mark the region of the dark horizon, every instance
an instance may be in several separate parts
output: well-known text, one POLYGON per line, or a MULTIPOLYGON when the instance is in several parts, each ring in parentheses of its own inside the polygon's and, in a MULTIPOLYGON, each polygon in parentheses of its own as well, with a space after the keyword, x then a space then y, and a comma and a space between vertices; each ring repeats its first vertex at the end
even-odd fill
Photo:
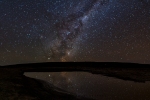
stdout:
POLYGON ((150 66, 150 64, 137 63, 129 62, 100 62, 88 61, 76 62, 71 61, 67 62, 37 62, 39 63, 35 62, 23 63, 19 63, 7 65, 0 65, 2 67, 9 66, 7 67, 16 66, 25 66, 34 65, 40 67, 43 65, 43 67, 46 66, 52 67, 51 66, 58 66, 56 65, 61 66, 87 66, 91 67, 94 66, 92 67, 96 66, 96 67, 101 65, 104 66, 108 66, 112 67, 116 66, 116 67, 120 66, 120 65, 128 67, 126 68, 131 68, 134 66, 133 65, 140 66, 150 66), (127 66, 128 65, 132 65, 133 66, 127 66), (50 65, 52 65, 50 66, 48 66, 50 65))

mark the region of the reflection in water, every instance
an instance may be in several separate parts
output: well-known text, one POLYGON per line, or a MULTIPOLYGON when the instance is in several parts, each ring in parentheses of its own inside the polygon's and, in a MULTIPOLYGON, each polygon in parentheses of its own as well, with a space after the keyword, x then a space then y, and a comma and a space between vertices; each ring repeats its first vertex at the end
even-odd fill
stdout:
POLYGON ((86 72, 27 72, 23 75, 30 77, 47 81, 51 84, 67 91, 70 92, 74 93, 80 96, 84 96, 90 98, 101 100, 150 100, 150 82, 143 83, 139 83, 130 81, 126 81, 110 77, 103 76, 101 75, 97 75, 86 72))

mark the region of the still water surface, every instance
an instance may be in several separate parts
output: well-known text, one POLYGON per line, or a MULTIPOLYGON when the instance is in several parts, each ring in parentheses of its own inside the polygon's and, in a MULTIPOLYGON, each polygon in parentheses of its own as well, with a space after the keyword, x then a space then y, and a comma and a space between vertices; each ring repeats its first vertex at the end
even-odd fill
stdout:
POLYGON ((95 99, 98 100, 150 100, 150 82, 140 83, 131 81, 127 81, 111 77, 103 76, 99 74, 93 74, 86 72, 27 72, 23 75, 30 77, 38 79, 44 80, 55 86, 60 88, 64 90, 75 94, 78 96, 82 96, 95 99))

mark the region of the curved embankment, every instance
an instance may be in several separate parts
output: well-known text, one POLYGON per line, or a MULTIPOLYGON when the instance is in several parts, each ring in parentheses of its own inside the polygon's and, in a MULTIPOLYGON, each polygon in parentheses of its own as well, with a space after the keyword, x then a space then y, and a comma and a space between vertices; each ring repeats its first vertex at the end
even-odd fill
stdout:
POLYGON ((65 99, 72 100, 90 100, 87 98, 81 97, 77 97, 75 94, 69 93, 58 88, 49 83, 44 81, 31 78, 24 76, 22 70, 19 68, 0 68, 0 100, 67 100, 65 99))
POLYGON ((38 80, 24 76, 24 72, 41 72, 70 71, 84 71, 89 72, 95 74, 99 74, 112 77, 118 78, 120 79, 133 81, 137 82, 141 82, 150 81, 150 65, 129 64, 118 63, 42 63, 38 64, 24 64, 20 65, 4 66, 0 68, 0 100, 48 100, 50 99, 55 100, 67 100, 65 99, 75 100, 88 99, 83 97, 78 97, 74 94, 69 93, 58 88, 43 81, 39 80, 38 80), (36 67, 37 65, 41 67, 36 67), (35 67, 30 67, 30 66, 34 66, 35 67), (129 66, 133 66, 134 67, 129 67, 129 66))

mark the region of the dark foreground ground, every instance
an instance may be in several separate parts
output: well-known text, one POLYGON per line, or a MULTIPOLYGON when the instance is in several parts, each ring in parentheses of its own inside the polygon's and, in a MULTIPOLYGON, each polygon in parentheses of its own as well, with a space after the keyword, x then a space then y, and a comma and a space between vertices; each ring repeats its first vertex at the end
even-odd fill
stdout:
POLYGON ((43 63, 25 64, 2 66, 0 68, 0 100, 67 100, 65 99, 74 100, 87 100, 90 98, 79 97, 74 94, 70 93, 69 93, 43 81, 34 79, 24 76, 24 72, 59 72, 64 71, 68 72, 73 71, 82 71, 91 73, 96 74, 100 74, 106 76, 113 77, 125 80, 128 80, 136 82, 143 82, 150 81, 150 65, 146 65, 129 63, 101 63, 93 62, 75 63, 72 62, 68 63, 43 63))

